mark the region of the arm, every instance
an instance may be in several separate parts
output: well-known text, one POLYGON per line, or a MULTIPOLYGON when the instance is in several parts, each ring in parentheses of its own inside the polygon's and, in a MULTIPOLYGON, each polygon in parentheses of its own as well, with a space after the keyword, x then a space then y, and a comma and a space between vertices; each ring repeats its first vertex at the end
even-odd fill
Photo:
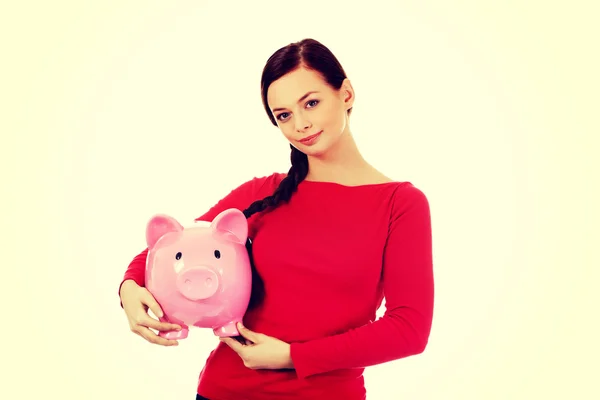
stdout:
MULTIPOLYGON (((256 177, 244 183, 233 190, 205 213, 196 219, 196 221, 205 221, 210 222, 221 212, 230 208, 235 208, 243 210, 253 202, 270 194, 269 189, 278 182, 278 178, 277 173, 269 176, 258 178, 256 177)), ((119 294, 123 285, 127 280, 131 280, 141 287, 145 286, 145 271, 148 249, 146 248, 132 259, 126 270, 123 278, 119 286, 119 294)))
POLYGON ((341 334, 290 345, 290 356, 299 377, 304 378, 312 375, 340 369, 361 368, 382 363, 422 353, 427 345, 431 328, 434 302, 434 292, 431 227, 429 204, 424 194, 413 186, 407 186, 396 193, 389 233, 383 259, 383 286, 386 310, 385 315, 376 321, 341 334))

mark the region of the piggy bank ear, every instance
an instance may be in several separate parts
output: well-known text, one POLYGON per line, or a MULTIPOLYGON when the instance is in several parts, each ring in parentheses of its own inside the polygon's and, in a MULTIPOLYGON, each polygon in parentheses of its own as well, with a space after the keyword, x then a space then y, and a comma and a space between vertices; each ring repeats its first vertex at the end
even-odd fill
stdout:
POLYGON ((183 229, 182 225, 178 221, 171 217, 166 215, 154 215, 149 221, 146 228, 146 241, 149 249, 154 247, 154 246, 161 237, 168 233, 182 231, 183 229))
POLYGON ((244 214, 239 209, 229 209, 222 212, 216 216, 211 224, 212 228, 221 232, 228 233, 229 239, 238 243, 245 244, 248 236, 248 223, 244 214))

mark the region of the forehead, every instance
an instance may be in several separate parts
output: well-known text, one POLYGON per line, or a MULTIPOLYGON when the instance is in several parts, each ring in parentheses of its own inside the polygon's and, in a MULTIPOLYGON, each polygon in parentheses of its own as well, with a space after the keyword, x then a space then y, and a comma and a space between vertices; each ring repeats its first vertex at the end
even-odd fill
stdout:
POLYGON ((272 83, 268 89, 267 98, 270 108, 284 107, 295 104, 306 92, 315 91, 323 92, 330 89, 319 73, 314 71, 308 70, 304 68, 300 68, 285 75, 272 83))

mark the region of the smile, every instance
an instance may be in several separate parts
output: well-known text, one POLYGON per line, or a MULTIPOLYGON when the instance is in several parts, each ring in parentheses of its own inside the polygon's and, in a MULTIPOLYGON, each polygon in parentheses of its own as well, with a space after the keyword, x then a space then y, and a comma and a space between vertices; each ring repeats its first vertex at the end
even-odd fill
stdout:
POLYGON ((300 140, 298 140, 302 143, 310 143, 312 142, 319 137, 322 133, 322 131, 319 132, 313 135, 307 137, 300 140))

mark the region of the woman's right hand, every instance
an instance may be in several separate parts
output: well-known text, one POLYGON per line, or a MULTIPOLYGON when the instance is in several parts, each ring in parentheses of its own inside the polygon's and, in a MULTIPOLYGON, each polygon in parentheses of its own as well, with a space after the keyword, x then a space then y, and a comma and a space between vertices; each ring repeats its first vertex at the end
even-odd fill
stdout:
POLYGON ((127 317, 131 331, 136 334, 142 337, 151 343, 167 346, 179 345, 177 341, 163 338, 154 333, 150 328, 159 331, 170 331, 182 329, 179 325, 159 321, 151 317, 147 312, 149 308, 157 317, 162 317, 163 313, 158 303, 149 291, 132 280, 127 280, 122 285, 120 291, 120 296, 122 305, 127 317))

